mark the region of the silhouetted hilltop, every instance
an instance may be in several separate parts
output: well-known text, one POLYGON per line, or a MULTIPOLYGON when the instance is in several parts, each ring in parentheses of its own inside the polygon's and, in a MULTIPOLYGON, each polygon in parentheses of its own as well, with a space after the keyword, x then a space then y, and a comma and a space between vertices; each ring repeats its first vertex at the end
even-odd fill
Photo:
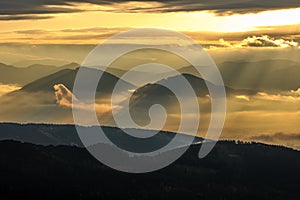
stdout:
MULTIPOLYGON (((4 123, 0 123, 0 141, 7 140, 11 140, 25 142, 34 144, 45 145, 63 145, 83 147, 83 145, 76 130, 75 125, 61 125, 39 124, 26 124, 4 123)), ((154 149, 157 149, 167 144, 174 138, 176 134, 172 132, 160 131, 158 134, 147 139, 138 139, 134 137, 128 135, 124 133, 121 129, 114 127, 107 127, 103 126, 102 128, 108 138, 117 144, 121 147, 129 150, 133 150, 141 152, 145 151, 147 152, 154 149)), ((130 129, 133 131, 138 132, 139 135, 146 137, 153 134, 154 131, 150 130, 134 129, 130 129)), ((192 137, 184 134, 179 134, 180 141, 178 141, 177 146, 179 147, 185 144, 185 141, 192 137)), ((204 140, 199 137, 194 138, 194 143, 202 142, 204 140)), ((95 126, 91 127, 80 127, 86 129, 92 129, 98 131, 98 127, 95 126)))
MULTIPOLYGON (((72 91, 75 79, 79 68, 75 69, 65 69, 39 79, 24 86, 21 90, 21 91, 30 92, 49 92, 53 93, 54 91, 53 86, 58 84, 62 84, 72 91)), ((100 81, 101 85, 98 85, 97 91, 107 94, 112 93, 114 87, 116 83, 120 80, 120 84, 124 87, 125 92, 126 90, 134 88, 133 84, 128 83, 109 73, 105 72, 104 71, 100 81)), ((82 68, 81 70, 88 74, 99 74, 100 71, 96 69, 88 68, 82 68)), ((88 82, 90 77, 86 77, 88 82)))

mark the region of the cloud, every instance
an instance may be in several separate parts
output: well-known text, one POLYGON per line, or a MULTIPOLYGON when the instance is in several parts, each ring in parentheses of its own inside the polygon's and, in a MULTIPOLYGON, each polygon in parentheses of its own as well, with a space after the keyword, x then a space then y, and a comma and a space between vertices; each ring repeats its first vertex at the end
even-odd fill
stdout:
POLYGON ((228 42, 221 38, 219 41, 222 46, 229 47, 233 47, 237 48, 242 47, 265 47, 284 48, 292 47, 295 48, 300 48, 300 46, 298 42, 291 40, 286 40, 281 38, 275 39, 277 38, 273 38, 267 35, 263 35, 261 36, 257 36, 247 37, 247 38, 242 40, 242 41, 235 44, 228 42))
POLYGON ((296 89, 298 90, 284 91, 276 94, 272 94, 265 92, 259 92, 254 95, 250 96, 244 95, 236 95, 235 98, 239 100, 251 101, 256 100, 272 101, 283 102, 299 102, 300 100, 300 88, 296 89))
POLYGON ((59 105, 69 107, 71 108, 72 106, 72 99, 73 95, 71 91, 66 87, 62 84, 56 84, 58 85, 54 85, 53 87, 55 91, 56 103, 59 105))
POLYGON ((34 34, 38 35, 48 33, 48 31, 40 29, 31 29, 27 30, 20 30, 14 31, 14 33, 19 34, 23 34, 36 35, 34 34))
POLYGON ((41 123, 73 123, 72 114, 69 109, 62 109, 62 107, 55 104, 55 99, 53 94, 48 94, 43 92, 35 93, 29 93, 20 91, 16 91, 16 92, 5 95, 0 97, 0 121, 5 122, 17 122, 26 123, 30 122, 41 123))
MULTIPOLYGON (((258 46, 263 43, 266 46, 277 47, 279 42, 284 46, 291 46, 299 44, 300 40, 300 24, 293 24, 295 25, 283 26, 275 26, 257 27, 257 30, 242 32, 223 33, 219 32, 195 31, 196 32, 186 31, 182 32, 200 43, 204 47, 214 47, 218 48, 223 47, 237 47, 258 46)), ((5 31, 0 33, 1 36, 0 43, 10 43, 49 44, 53 43, 56 44, 77 44, 97 44, 101 41, 106 39, 119 32, 132 29, 132 27, 87 27, 85 28, 63 29, 23 29, 11 31, 5 31)), ((47 17, 40 15, 36 17, 47 17)))
POLYGON ((1 16, 0 14, 0 21, 5 21, 20 20, 35 20, 39 19, 39 20, 43 19, 47 19, 52 18, 51 16, 47 16, 33 15, 9 15, 1 16))
POLYGON ((298 95, 296 96, 300 97, 300 88, 296 89, 298 90, 291 90, 290 92, 293 94, 298 95))
MULTIPOLYGON (((96 99, 95 104, 93 102, 91 103, 83 102, 78 100, 74 95, 65 85, 61 84, 58 84, 53 86, 55 93, 56 102, 59 106, 71 109, 73 108, 73 102, 75 106, 74 108, 79 109, 85 111, 91 111, 95 110, 98 116, 101 120, 105 120, 105 122, 110 123, 111 119, 112 106, 109 100, 103 99, 96 99)), ((121 107, 117 105, 113 107, 116 111, 120 111, 122 107, 121 107)), ((94 125, 93 122, 87 121, 90 119, 85 119, 87 120, 85 125, 94 125)))
POLYGON ((19 1, 1 0, 0 5, 0 15, 22 15, 43 14, 50 14, 63 13, 78 12, 79 10, 80 9, 69 7, 67 7, 71 5, 67 2, 69 1, 45 0, 41 1, 37 0, 25 0, 19 1))
POLYGON ((21 88, 22 87, 16 86, 18 85, 14 85, 8 84, 9 85, 5 84, 0 84, 0 97, 5 94, 12 92, 21 88))
POLYGON ((300 142, 300 135, 298 134, 287 134, 280 132, 279 133, 271 134, 263 134, 255 136, 250 137, 250 139, 255 140, 261 141, 272 142, 278 140, 299 140, 300 142))
MULTIPOLYGON (((300 147, 299 134, 296 134, 300 119, 299 102, 291 103, 290 102, 266 101, 261 95, 257 95, 261 98, 250 96, 250 101, 245 101, 241 95, 239 99, 235 97, 228 97, 228 109, 225 126, 222 135, 226 139, 252 140, 296 147, 300 147)), ((68 88, 61 84, 57 83, 55 93, 30 93, 19 91, 12 94, 0 97, 0 121, 13 121, 25 123, 28 122, 54 123, 73 123, 72 112, 72 93, 68 88)), ((95 107, 100 123, 106 125, 114 125, 112 116, 110 114, 111 108, 109 99, 98 98, 95 107)), ((208 98, 198 99, 201 103, 201 117, 200 132, 202 137, 206 132, 211 118, 210 109, 210 102, 208 98)), ((171 113, 170 123, 166 130, 171 130, 176 131, 180 122, 180 115, 171 113)), ((295 99, 300 93, 300 89, 280 93, 281 96, 293 96, 295 99)), ((86 109, 87 103, 81 103, 81 109, 86 109)), ((194 117, 188 113, 185 117, 194 117)), ((86 124, 90 123, 87 116, 86 124)), ((276 94, 268 94, 269 95, 278 95, 276 94)))
POLYGON ((273 134, 263 134, 255 136, 249 137, 254 140, 259 140, 268 142, 272 142, 278 140, 282 140, 286 141, 291 140, 298 140, 300 143, 300 134, 288 134, 280 132, 273 134))
POLYGON ((234 47, 234 45, 229 42, 225 41, 222 37, 220 40, 219 38, 219 41, 221 45, 221 46, 226 47, 234 47))
POLYGON ((257 99, 265 100, 276 101, 293 102, 300 101, 300 88, 296 89, 298 90, 293 90, 286 92, 282 92, 278 94, 269 94, 265 92, 258 92, 256 96, 254 97, 257 99))
POLYGON ((245 100, 246 101, 250 101, 250 97, 245 95, 236 95, 235 98, 238 99, 245 100))
MULTIPOLYGON (((67 29, 47 30, 49 29, 23 29, 11 31, 3 32, 0 33, 1 37, 0 38, 0 43, 26 43, 33 44, 31 43, 38 44, 71 44, 69 43, 76 44, 98 44, 99 42, 108 38, 115 34, 125 30, 129 30, 130 28, 123 27, 111 28, 91 27, 89 28, 67 29)), ((14 15, 10 17, 15 17, 14 15)), ((1 15, 0 18, 1 21, 1 15)))
POLYGON ((281 39, 278 39, 272 38, 266 35, 262 35, 264 36, 255 37, 257 36, 249 37, 243 40, 241 44, 238 44, 242 46, 253 47, 284 47, 282 48, 289 47, 298 47, 299 45, 299 43, 298 42, 281 39))
POLYGON ((276 144, 282 144, 288 146, 294 147, 299 149, 300 147, 300 134, 293 133, 289 133, 277 132, 279 133, 271 134, 262 134, 249 137, 250 140, 276 144))
MULTIPOLYGON (((288 0, 284 1, 276 0, 266 0, 262 1, 256 0, 217 0, 213 1, 209 0, 188 0, 184 1, 178 0, 146 0, 141 2, 133 1, 118 0, 111 4, 111 11, 122 12, 173 12, 182 12, 205 11, 210 11, 219 16, 238 14, 256 13, 265 11, 270 10, 274 10, 296 8, 300 7, 300 2, 296 0, 288 0), (117 6, 121 4, 123 7, 117 6)), ((86 2, 103 5, 100 1, 83 1, 86 2)))
POLYGON ((37 0, 25 0, 19 1, 1 0, 0 5, 0 15, 12 15, 10 16, 20 15, 49 14, 83 12, 89 10, 97 11, 120 12, 153 12, 155 13, 160 12, 205 11, 210 11, 218 15, 229 15, 236 14, 255 13, 270 10, 287 9, 300 7, 300 2, 296 0, 263 0, 265 1, 257 0, 218 0, 214 1, 208 0, 188 0, 184 1, 176 0, 154 0, 134 1, 118 0, 114 1, 94 0, 45 0, 41 1, 37 0), (82 8, 79 6, 83 4, 97 5, 94 9, 93 6, 86 6, 82 8))
POLYGON ((275 10, 282 9, 295 8, 300 7, 300 2, 296 0, 289 0, 285 1, 275 0, 266 0, 262 1, 258 0, 217 0, 213 1, 209 0, 189 0, 185 1, 173 0, 164 0, 160 1, 156 1, 162 3, 161 7, 155 8, 162 12, 190 11, 211 11, 218 15, 230 15, 237 14, 256 13, 269 10, 275 10))

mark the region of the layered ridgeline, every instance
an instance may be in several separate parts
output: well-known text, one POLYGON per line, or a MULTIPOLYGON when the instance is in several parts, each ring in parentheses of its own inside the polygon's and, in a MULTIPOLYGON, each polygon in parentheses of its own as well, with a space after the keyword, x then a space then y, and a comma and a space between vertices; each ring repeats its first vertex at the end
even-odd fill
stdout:
MULTIPOLYGON (((0 104, 5 105, 0 112, 0 121, 29 122, 54 123, 73 123, 72 115, 71 111, 73 94, 72 91, 78 68, 74 69, 64 69, 57 72, 38 79, 24 86, 19 90, 10 93, 0 98, 0 104)), ((135 88, 132 84, 128 83, 109 73, 103 71, 103 75, 101 79, 101 84, 98 85, 97 92, 97 97, 101 97, 101 101, 104 101, 103 107, 107 106, 105 100, 108 99, 114 89, 114 85, 118 82, 122 84, 121 89, 125 91, 135 88)), ((86 72, 95 74, 100 72, 99 70, 88 68, 81 68, 86 72)), ((100 113, 106 112, 107 108, 101 109, 99 111, 100 113)), ((90 79, 87 76, 87 81, 90 79)))
POLYGON ((16 67, 10 65, 6 65, 2 63, 0 63, 0 83, 5 84, 15 84, 23 86, 24 85, 48 75, 52 74, 65 69, 75 69, 79 67, 79 65, 75 63, 71 63, 67 65, 60 66, 46 65, 34 64, 27 67, 22 68, 16 67))
MULTIPOLYGON (((227 123, 224 129, 229 137, 238 130, 248 132, 238 138, 248 139, 257 138, 261 141, 292 146, 298 148, 298 139, 293 136, 287 140, 281 137, 276 142, 264 137, 256 137, 267 133, 272 135, 279 131, 287 134, 294 133, 293 120, 297 117, 294 111, 298 110, 299 91, 297 90, 299 81, 297 69, 299 63, 282 60, 268 60, 270 61, 223 63, 219 67, 225 81, 225 89, 227 93, 228 107, 227 123), (289 111, 295 115, 286 120, 285 125, 277 123, 279 114, 289 111), (269 75, 263 78, 256 76, 257 72, 269 75), (266 114, 268 118, 263 117, 262 113, 266 114), (268 90, 276 92, 271 94, 268 90), (267 122, 261 123, 265 118, 267 122), (285 72, 290 76, 284 76, 285 72), (274 87, 267 87, 274 84, 274 87), (263 92, 258 92, 264 88, 263 92), (293 71, 291 75, 289 70, 293 71)), ((40 78, 25 85, 19 90, 0 97, 0 121, 4 122, 39 123, 73 124, 72 108, 73 86, 78 69, 75 69, 64 69, 40 78)), ((131 93, 130 104, 130 113, 135 122, 142 126, 150 123, 149 110, 153 104, 161 104, 170 113, 166 129, 175 132, 180 119, 180 107, 175 95, 167 88, 159 84, 175 84, 180 80, 180 76, 168 72, 160 74, 155 72, 137 71, 133 72, 134 77, 147 77, 148 84, 136 85, 122 76, 126 71, 116 68, 110 68, 107 72, 103 72, 103 76, 97 89, 95 109, 101 125, 116 126, 111 111, 111 94, 117 81, 122 83, 122 91, 131 93)), ((209 122, 210 106, 209 94, 206 83, 212 88, 221 87, 205 81, 192 67, 178 69, 194 90, 201 108, 202 133, 205 133, 209 122)), ((127 102, 122 100, 116 107, 121 115, 127 102)), ((82 69, 98 75, 100 70, 88 68, 82 69)), ((188 97, 183 90, 181 96, 188 97)), ((87 83, 90 77, 86 77, 87 83)))
MULTIPOLYGON (((39 124, 26 124, 4 123, 0 123, 0 141, 7 140, 11 140, 30 143, 34 144, 45 145, 66 145, 71 146, 84 147, 80 139, 76 130, 75 125, 61 125, 39 124)), ((167 144, 175 137, 176 133, 171 132, 150 130, 134 129, 124 129, 133 132, 137 133, 144 138, 140 139, 128 135, 122 131, 122 129, 114 127, 107 127, 103 126, 102 129, 106 134, 109 139, 121 146, 129 149, 142 150, 148 150, 152 148, 158 148, 167 144), (142 139, 148 137, 150 139, 142 139), (151 136, 156 133, 157 135, 151 136)), ((192 136, 184 134, 177 133, 179 139, 176 145, 178 147, 183 146, 192 136)), ((81 129, 86 129, 86 131, 98 131, 99 127, 95 126, 90 127, 81 127, 81 129)), ((194 143, 199 143, 203 141, 203 139, 199 137, 194 137, 194 143)))
MULTIPOLYGON (((298 62, 287 60, 279 60, 274 59, 270 60, 265 60, 253 62, 236 61, 220 63, 218 67, 223 78, 225 85, 232 88, 237 89, 262 90, 294 90, 300 87, 299 79, 298 77, 300 73, 300 63, 298 62)), ((76 69, 80 64, 73 63, 61 66, 45 65, 33 64, 27 67, 21 68, 1 63, 0 66, 0 83, 9 84, 17 84, 23 86, 31 82, 64 69, 76 69)), ((132 73, 137 82, 145 81, 145 77, 152 83, 167 77, 175 76, 176 74, 171 72, 163 73, 157 73, 154 71, 143 72, 139 71, 133 71, 132 73), (139 80, 139 77, 143 77, 143 79, 139 80)), ((197 71, 192 66, 187 66, 177 70, 183 74, 189 74, 201 77, 197 71)), ((115 76, 120 77, 126 72, 121 68, 110 68, 105 71, 115 76)))
MULTIPOLYGON (((145 85, 137 86, 110 73, 101 71, 96 69, 86 68, 81 68, 84 72, 95 74, 102 72, 102 76, 97 88, 96 95, 96 107, 97 115, 102 125, 116 126, 115 122, 112 116, 110 101, 112 93, 117 83, 121 86, 119 94, 122 98, 123 92, 131 93, 130 104, 130 113, 132 118, 140 125, 146 125, 151 121, 148 114, 151 106, 155 104, 160 104, 165 108, 170 117, 167 121, 166 126, 166 130, 176 131, 179 123, 180 108, 177 98, 168 88, 161 85, 177 85, 183 76, 195 92, 196 97, 199 98, 199 105, 203 101, 202 111, 210 109, 209 94, 207 85, 212 88, 216 88, 221 87, 203 79, 198 76, 190 74, 176 75, 164 74, 164 78, 155 82, 151 82, 145 85)), ((73 86, 79 68, 75 69, 65 69, 41 78, 30 83, 24 86, 19 90, 11 93, 2 99, 2 102, 6 104, 5 108, 0 113, 0 121, 47 123, 73 123, 72 108, 73 86)), ((243 95, 251 95, 257 93, 251 90, 235 89, 224 86, 228 96, 243 95)), ((120 101, 117 106, 119 116, 124 115, 124 108, 128 106, 126 101, 120 101)), ((185 94, 185 91, 183 87, 180 94, 187 102, 191 97, 185 94)), ((87 83, 90 77, 86 77, 87 83)), ((153 128, 160 129, 160 127, 151 127, 153 128)), ((145 72, 135 72, 138 73, 147 73, 145 72)))
MULTIPOLYGON (((77 69, 65 69, 39 79, 28 84, 24 86, 21 90, 21 91, 28 92, 53 92, 54 90, 54 86, 59 84, 63 85, 71 91, 73 90, 73 87, 76 76, 78 72, 79 68, 75 68, 77 69)), ((105 94, 110 94, 113 90, 118 81, 120 81, 123 88, 120 88, 126 91, 135 88, 135 86, 123 80, 116 76, 106 72, 101 71, 102 73, 101 80, 99 80, 100 84, 98 84, 97 91, 97 92, 105 94)), ((83 73, 90 74, 96 74, 100 73, 100 71, 96 69, 83 67, 82 69, 83 73)), ((86 81, 88 81, 90 77, 86 77, 86 81)))

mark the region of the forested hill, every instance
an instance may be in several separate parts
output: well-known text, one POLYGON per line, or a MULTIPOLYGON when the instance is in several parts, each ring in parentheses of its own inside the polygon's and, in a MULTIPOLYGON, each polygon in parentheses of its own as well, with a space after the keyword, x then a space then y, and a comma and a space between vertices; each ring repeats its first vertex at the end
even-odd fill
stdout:
POLYGON ((130 174, 116 171, 105 166, 96 160, 83 148, 72 146, 45 146, 13 141, 0 141, 0 199, 109 199, 190 199, 267 199, 298 199, 300 183, 300 152, 283 147, 271 146, 255 143, 239 143, 227 141, 219 142, 211 153, 205 158, 200 160, 197 156, 201 144, 193 145, 181 158, 171 165, 161 170, 145 174, 130 174))

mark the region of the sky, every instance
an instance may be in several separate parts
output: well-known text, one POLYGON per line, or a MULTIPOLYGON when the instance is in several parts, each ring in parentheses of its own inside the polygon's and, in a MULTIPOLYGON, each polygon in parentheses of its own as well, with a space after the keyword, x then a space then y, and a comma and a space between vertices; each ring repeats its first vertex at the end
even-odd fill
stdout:
MULTIPOLYGON (((157 28, 174 30, 186 34, 203 46, 217 64, 221 66, 229 62, 247 62, 246 66, 265 60, 279 60, 289 63, 289 60, 300 64, 300 1, 296 0, 190 0, 183 1, 175 0, 152 0, 138 1, 116 0, 112 1, 94 0, 21 0, 23 1, 0 0, 0 62, 22 68, 35 64, 45 64, 59 66, 73 62, 81 63, 93 48, 114 34, 134 28, 157 28)), ((222 138, 241 138, 245 140, 255 140, 292 146, 300 149, 300 135, 298 123, 300 118, 299 99, 300 90, 294 88, 284 91, 261 91, 253 96, 237 95, 229 98, 228 111, 222 138)), ((24 99, 18 97, 17 101, 10 97, 1 97, 10 92, 20 89, 23 85, 9 84, 2 84, 0 79, 0 103, 5 105, 5 109, 0 110, 0 121, 30 122, 29 118, 36 122, 67 123, 72 123, 69 101, 71 95, 68 87, 64 89, 68 96, 62 97, 63 101, 57 101, 57 93, 50 94, 47 98, 47 105, 41 100, 40 94, 28 95, 24 99), (48 113, 50 109, 56 117, 43 115, 42 113, 48 113), (23 105, 20 100, 26 99, 27 103, 23 105), (15 111, 16 105, 20 106, 20 111, 15 111), (39 106, 34 108, 30 102, 39 106), (56 101, 58 105, 51 105, 56 101)), ((244 75, 251 72, 245 70, 244 75)), ((233 78, 238 75, 232 73, 233 78)), ((62 85, 58 89, 66 87, 62 85)), ((206 120, 210 119, 208 114, 206 120)))
MULTIPOLYGON (((89 0, 26 0, 13 2, 6 0, 1 0, 0 5, 0 62, 20 67, 25 67, 35 63, 61 65, 73 62, 81 63, 90 51, 97 45, 117 33, 135 28, 159 28, 179 31, 189 36, 207 49, 218 63, 229 60, 239 52, 241 48, 249 55, 254 53, 256 57, 261 57, 252 47, 267 47, 266 52, 275 47, 284 48, 291 47, 299 49, 300 35, 300 3, 296 0, 277 1, 271 0, 262 1, 254 0, 233 0, 229 1, 221 0, 214 1, 204 0, 188 0, 183 2, 178 0, 128 1, 121 0, 113 1, 89 0), (224 59, 222 55, 234 50, 238 50, 224 59)), ((288 53, 293 60, 298 60, 299 54, 294 50, 288 53)))
POLYGON ((236 35, 232 33, 258 32, 281 32, 282 35, 299 34, 300 14, 300 3, 296 0, 279 1, 269 0, 264 1, 252 0, 237 0, 229 1, 221 0, 213 1, 205 0, 199 1, 195 0, 181 1, 174 0, 140 1, 127 1, 119 0, 115 1, 87 0, 75 0, 71 1, 67 0, 45 0, 41 1, 33 0, 26 0, 14 2, 3 0, 0 4, 0 11, 1 43, 19 42, 23 43, 46 44, 79 44, 97 44, 111 35, 120 31, 132 28, 151 27, 169 29, 185 32, 199 40, 206 41, 205 35, 216 36, 210 39, 219 39, 221 33, 227 36, 236 35), (202 39, 199 32, 205 32, 202 39), (281 26, 285 26, 284 31, 281 26))

